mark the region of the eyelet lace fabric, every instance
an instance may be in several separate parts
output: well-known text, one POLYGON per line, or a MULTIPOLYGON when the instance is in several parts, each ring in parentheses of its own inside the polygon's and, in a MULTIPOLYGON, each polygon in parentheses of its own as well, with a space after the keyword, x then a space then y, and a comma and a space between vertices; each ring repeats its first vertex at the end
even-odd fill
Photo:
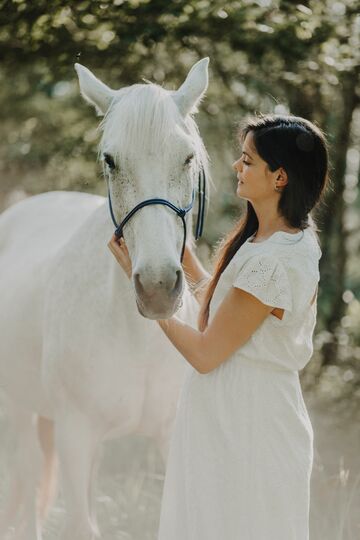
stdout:
POLYGON ((253 295, 266 305, 285 309, 291 312, 292 308, 292 300, 290 284, 287 273, 281 261, 270 255, 261 254, 250 257, 238 270, 234 279, 233 285, 248 292, 253 295))

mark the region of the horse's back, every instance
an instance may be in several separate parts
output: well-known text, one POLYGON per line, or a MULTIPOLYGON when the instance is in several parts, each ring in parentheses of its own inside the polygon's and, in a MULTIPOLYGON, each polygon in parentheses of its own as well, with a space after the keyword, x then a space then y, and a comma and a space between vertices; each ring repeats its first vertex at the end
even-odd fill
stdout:
POLYGON ((47 284, 51 276, 52 262, 72 236, 100 205, 104 204, 105 198, 89 194, 74 192, 49 192, 28 198, 7 209, 0 217, 0 296, 2 300, 0 307, 0 374, 3 388, 19 399, 29 403, 34 401, 34 397, 39 397, 38 407, 42 409, 42 403, 39 371, 41 359, 43 324, 43 307, 47 284))
POLYGON ((2 271, 10 264, 14 263, 17 265, 28 264, 32 265, 51 257, 62 247, 76 230, 100 205, 104 204, 104 197, 84 193, 54 191, 32 196, 12 206, 0 215, 0 256, 2 271))

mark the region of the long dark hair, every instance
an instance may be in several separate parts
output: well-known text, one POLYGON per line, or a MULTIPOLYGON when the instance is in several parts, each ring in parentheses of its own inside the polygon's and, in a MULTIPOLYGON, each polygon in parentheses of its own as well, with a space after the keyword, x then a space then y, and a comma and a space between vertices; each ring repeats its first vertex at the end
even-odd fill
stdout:
MULTIPOLYGON (((303 118, 292 115, 259 114, 246 120, 239 130, 239 139, 242 144, 247 134, 252 131, 254 145, 258 154, 268 165, 271 173, 281 167, 287 172, 288 182, 281 194, 278 205, 279 212, 285 219, 289 226, 303 230, 311 225, 317 231, 311 212, 321 199, 329 179, 329 168, 327 142, 324 134, 318 126, 303 118)), ((221 275, 243 243, 258 230, 258 220, 254 209, 251 203, 247 201, 246 211, 234 227, 221 242, 216 254, 214 274, 207 284, 202 305, 199 312, 198 327, 200 331, 204 331, 208 323, 210 303, 215 289, 221 275)))

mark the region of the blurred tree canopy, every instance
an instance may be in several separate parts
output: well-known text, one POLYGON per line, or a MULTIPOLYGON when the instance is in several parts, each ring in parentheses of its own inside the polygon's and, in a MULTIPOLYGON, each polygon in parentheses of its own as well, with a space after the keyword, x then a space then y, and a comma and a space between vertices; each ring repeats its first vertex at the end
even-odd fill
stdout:
POLYGON ((31 193, 53 189, 71 189, 104 192, 98 175, 95 171, 97 129, 93 111, 81 102, 73 65, 76 60, 83 63, 110 86, 117 87, 138 82, 143 78, 174 88, 181 83, 192 63, 204 56, 210 56, 211 78, 208 94, 199 116, 200 127, 213 162, 213 176, 218 189, 212 199, 205 240, 211 245, 227 230, 239 210, 230 165, 236 154, 236 125, 243 116, 255 111, 297 114, 317 123, 328 138, 331 163, 331 185, 324 204, 315 215, 320 228, 323 254, 321 261, 321 283, 316 347, 319 354, 319 366, 331 366, 347 374, 343 382, 354 381, 360 386, 360 372, 353 369, 355 360, 360 360, 360 338, 358 329, 360 321, 360 277, 359 260, 360 228, 358 187, 359 175, 360 106, 360 6, 357 0, 313 0, 300 3, 282 0, 112 0, 67 2, 63 0, 2 0, 0 4, 0 97, 3 105, 0 110, 2 145, 0 152, 1 193, 3 197, 17 185, 31 193))

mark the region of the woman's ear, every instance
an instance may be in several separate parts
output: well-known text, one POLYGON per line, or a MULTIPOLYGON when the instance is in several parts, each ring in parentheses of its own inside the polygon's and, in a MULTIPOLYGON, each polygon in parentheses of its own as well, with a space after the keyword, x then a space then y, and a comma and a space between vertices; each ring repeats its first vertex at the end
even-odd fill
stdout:
POLYGON ((283 188, 287 185, 288 181, 288 177, 286 171, 281 167, 278 171, 276 180, 275 185, 276 183, 276 187, 283 188))

